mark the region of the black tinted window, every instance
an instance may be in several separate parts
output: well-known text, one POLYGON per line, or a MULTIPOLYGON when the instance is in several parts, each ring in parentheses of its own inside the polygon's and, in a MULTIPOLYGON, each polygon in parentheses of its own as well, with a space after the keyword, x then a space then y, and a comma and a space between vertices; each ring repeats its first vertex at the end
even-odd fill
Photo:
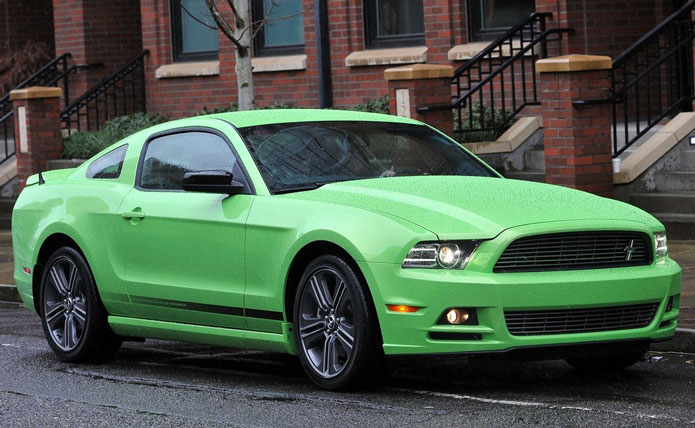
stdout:
POLYGON ((100 157, 91 163, 87 171, 87 178, 97 178, 114 179, 119 177, 120 175, 123 163, 127 150, 128 145, 123 145, 100 157))
POLYGON ((185 173, 193 171, 222 170, 232 172, 238 181, 240 176, 232 150, 224 139, 214 134, 203 132, 184 132, 177 134, 169 135, 157 138, 148 143, 142 165, 140 179, 140 187, 146 189, 171 190, 182 190, 181 182, 185 173))
POLYGON ((438 175, 496 176, 488 167, 470 155, 453 141, 425 126, 393 123, 343 121, 339 122, 289 123, 243 128, 241 132, 249 147, 270 190, 276 192, 303 186, 342 181, 382 177, 438 175))

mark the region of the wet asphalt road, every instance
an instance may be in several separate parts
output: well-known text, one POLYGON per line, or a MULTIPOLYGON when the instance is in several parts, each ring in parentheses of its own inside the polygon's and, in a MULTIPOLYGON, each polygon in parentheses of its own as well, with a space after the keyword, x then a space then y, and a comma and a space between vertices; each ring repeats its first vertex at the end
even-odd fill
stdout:
POLYGON ((57 361, 44 339, 37 316, 30 310, 13 305, 0 304, 0 427, 98 427, 141 426, 145 427, 264 426, 484 426, 498 427, 528 425, 561 426, 695 426, 695 354, 649 353, 647 359, 623 374, 582 375, 561 361, 504 364, 456 362, 450 363, 398 362, 390 366, 391 376, 378 387, 360 393, 331 393, 316 389, 304 376, 295 360, 282 355, 159 341, 125 344, 115 361, 102 365, 72 365, 57 361))

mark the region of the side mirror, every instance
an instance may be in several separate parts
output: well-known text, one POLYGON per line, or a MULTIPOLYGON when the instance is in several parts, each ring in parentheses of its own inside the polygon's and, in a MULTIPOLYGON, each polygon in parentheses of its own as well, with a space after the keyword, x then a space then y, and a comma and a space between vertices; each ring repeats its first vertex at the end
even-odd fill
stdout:
POLYGON ((182 180, 182 187, 185 191, 209 193, 216 193, 233 195, 240 193, 245 188, 242 184, 233 180, 233 176, 231 172, 222 170, 211 170, 207 171, 194 171, 186 173, 182 180))

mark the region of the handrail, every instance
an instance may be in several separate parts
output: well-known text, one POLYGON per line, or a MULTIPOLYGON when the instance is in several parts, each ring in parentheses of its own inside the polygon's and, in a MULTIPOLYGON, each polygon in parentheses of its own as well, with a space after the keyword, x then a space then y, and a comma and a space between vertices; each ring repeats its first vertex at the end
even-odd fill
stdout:
POLYGON ((64 108, 60 114, 64 129, 71 133, 75 124, 77 130, 81 131, 84 125, 88 130, 97 129, 106 121, 117 116, 140 111, 146 111, 145 77, 144 68, 144 57, 149 54, 149 50, 144 50, 134 58, 122 67, 103 79, 64 108))
POLYGON ((674 12, 644 35, 614 59, 610 73, 610 95, 602 98, 572 100, 573 105, 579 108, 592 105, 611 104, 612 112, 612 125, 613 157, 617 157, 639 140, 664 119, 681 111, 692 111, 692 102, 695 97, 693 78, 693 42, 695 38, 695 23, 692 16, 695 5, 695 1, 690 1, 674 12))
POLYGON ((454 88, 452 99, 452 103, 418 106, 417 112, 438 111, 452 109, 455 114, 455 132, 465 139, 476 137, 481 140, 497 138, 514 119, 517 114, 527 106, 539 104, 535 68, 535 59, 547 57, 548 42, 561 42, 563 34, 574 32, 572 28, 547 28, 546 19, 552 19, 552 13, 533 13, 511 28, 457 69, 451 81, 454 88))
POLYGON ((552 13, 546 12, 533 12, 525 19, 508 30, 485 48, 479 52, 464 64, 458 67, 454 73, 453 78, 457 78, 466 71, 473 67, 477 63, 492 53, 508 40, 530 23, 538 18, 547 19, 552 19, 552 13))
POLYGON ((629 55, 640 49, 653 38, 654 34, 661 32, 665 27, 671 23, 687 10, 692 10, 695 5, 695 1, 690 1, 669 16, 657 25, 613 59, 612 63, 614 66, 619 65, 624 62, 629 55))
MULTIPOLYGON (((68 69, 67 64, 67 60, 71 57, 71 53, 65 53, 53 59, 43 66, 37 71, 20 83, 15 86, 12 90, 22 89, 31 86, 36 86, 41 79, 46 77, 45 75, 49 72, 57 72, 59 64, 63 66, 63 72, 58 74, 61 75, 68 69)), ((10 97, 9 92, 1 97, 0 98, 0 107, 2 107, 10 101, 10 97)), ((41 84, 45 86, 45 83, 41 84)))
MULTIPOLYGON (((67 75, 71 70, 68 66, 68 61, 71 57, 71 53, 65 53, 51 60, 34 73, 15 86, 12 90, 22 89, 27 87, 39 85, 48 86, 53 85, 62 79, 64 90, 64 97, 67 102, 68 96, 68 90, 67 75)), ((14 133, 14 112, 9 92, 0 98, 0 147, 4 148, 4 153, 0 154, 0 165, 15 155, 14 133)))

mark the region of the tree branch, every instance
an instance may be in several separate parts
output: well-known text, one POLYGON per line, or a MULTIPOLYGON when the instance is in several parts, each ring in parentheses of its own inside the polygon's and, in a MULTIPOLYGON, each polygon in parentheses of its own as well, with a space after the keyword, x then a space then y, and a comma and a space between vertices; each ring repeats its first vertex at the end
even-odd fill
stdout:
MULTIPOLYGON (((217 6, 215 0, 205 0, 214 20, 223 33, 235 46, 240 56, 244 56, 248 55, 248 47, 243 46, 235 36, 234 34, 234 30, 221 15, 217 6)), ((238 15, 233 5, 233 0, 226 0, 232 7, 236 25, 240 22, 243 24, 243 20, 238 15)))
POLYGON ((179 5, 186 14, 194 20, 199 23, 215 31, 219 29, 219 27, 217 26, 213 26, 202 20, 197 17, 184 6, 182 1, 181 0, 177 0, 176 3, 180 4, 179 5))

